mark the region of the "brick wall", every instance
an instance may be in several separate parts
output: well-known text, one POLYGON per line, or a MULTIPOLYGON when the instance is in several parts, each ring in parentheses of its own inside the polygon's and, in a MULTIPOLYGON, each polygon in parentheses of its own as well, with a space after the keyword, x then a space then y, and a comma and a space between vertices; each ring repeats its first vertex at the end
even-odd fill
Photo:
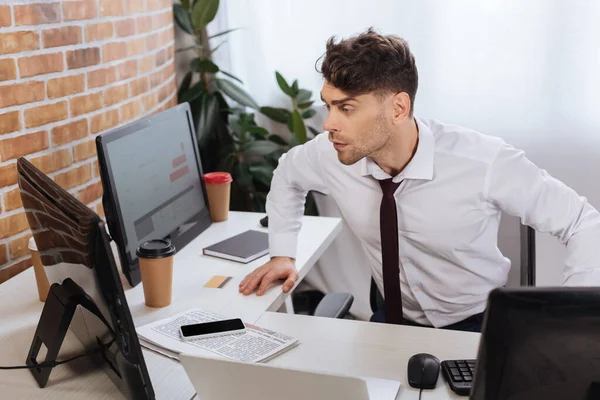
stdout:
POLYGON ((103 215, 100 199, 102 194, 95 149, 95 136, 107 130, 176 105, 172 0, 14 0, 6 4, 0 3, 0 283, 30 266, 27 244, 30 234, 18 192, 15 162, 18 157, 24 156, 95 211, 103 215))

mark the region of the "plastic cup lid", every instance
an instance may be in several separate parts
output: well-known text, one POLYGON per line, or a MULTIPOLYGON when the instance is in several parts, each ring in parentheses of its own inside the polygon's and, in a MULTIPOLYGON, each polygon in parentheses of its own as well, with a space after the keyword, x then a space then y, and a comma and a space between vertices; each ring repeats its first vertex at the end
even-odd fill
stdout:
POLYGON ((34 237, 31 237, 29 240, 28 246, 29 250, 37 251, 38 250, 37 247, 34 237))
POLYGON ((204 174, 203 178, 206 183, 213 184, 223 184, 232 182, 232 177, 230 173, 226 172, 212 172, 210 173, 204 174))
POLYGON ((162 258, 171 256, 175 254, 176 250, 169 240, 157 239, 153 240, 150 240, 143 243, 139 246, 136 252, 137 256, 143 258, 162 258))

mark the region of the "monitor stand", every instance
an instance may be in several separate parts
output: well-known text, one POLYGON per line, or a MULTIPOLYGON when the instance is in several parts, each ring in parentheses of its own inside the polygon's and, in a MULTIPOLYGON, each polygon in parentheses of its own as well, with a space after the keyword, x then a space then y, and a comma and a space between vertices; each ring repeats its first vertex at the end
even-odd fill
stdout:
MULTIPOLYGON (((86 294, 84 290, 71 279, 67 277, 62 284, 55 283, 51 285, 26 361, 27 365, 33 367, 40 365, 36 360, 43 343, 47 347, 47 353, 43 363, 52 363, 57 361, 57 357, 77 306, 81 306, 97 316, 107 327, 113 338, 115 337, 114 331, 101 313, 97 306, 90 296, 86 294)), ((30 369, 40 388, 45 388, 53 367, 49 366, 43 366, 30 369)), ((103 345, 99 343, 98 351, 102 349, 103 345)))

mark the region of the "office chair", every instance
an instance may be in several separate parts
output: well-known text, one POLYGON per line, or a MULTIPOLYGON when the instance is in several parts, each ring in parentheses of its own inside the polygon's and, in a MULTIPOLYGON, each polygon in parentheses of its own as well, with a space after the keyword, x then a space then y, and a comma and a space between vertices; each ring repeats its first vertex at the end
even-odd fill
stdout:
MULTIPOLYGON (((535 234, 535 230, 527 225, 520 224, 520 256, 521 260, 520 281, 521 286, 535 286, 536 276, 535 234)), ((350 293, 328 293, 322 299, 315 310, 314 315, 317 316, 335 318, 344 318, 352 305, 353 297, 350 293)), ((373 313, 382 308, 384 304, 384 300, 373 278, 371 278, 369 302, 373 313)))

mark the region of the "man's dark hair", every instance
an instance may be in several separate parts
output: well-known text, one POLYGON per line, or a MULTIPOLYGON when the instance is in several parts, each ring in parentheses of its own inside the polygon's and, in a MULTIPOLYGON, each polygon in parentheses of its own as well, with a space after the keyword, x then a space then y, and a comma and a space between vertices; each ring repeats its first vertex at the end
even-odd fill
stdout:
POLYGON ((405 92, 409 95, 411 102, 411 116, 414 109, 414 103, 418 85, 418 74, 414 57, 410 50, 407 42, 402 38, 392 35, 382 36, 370 28, 356 37, 346 38, 335 44, 335 36, 329 39, 326 46, 326 50, 320 71, 325 79, 335 87, 352 96, 356 96, 369 93, 380 95, 391 93, 405 92))

